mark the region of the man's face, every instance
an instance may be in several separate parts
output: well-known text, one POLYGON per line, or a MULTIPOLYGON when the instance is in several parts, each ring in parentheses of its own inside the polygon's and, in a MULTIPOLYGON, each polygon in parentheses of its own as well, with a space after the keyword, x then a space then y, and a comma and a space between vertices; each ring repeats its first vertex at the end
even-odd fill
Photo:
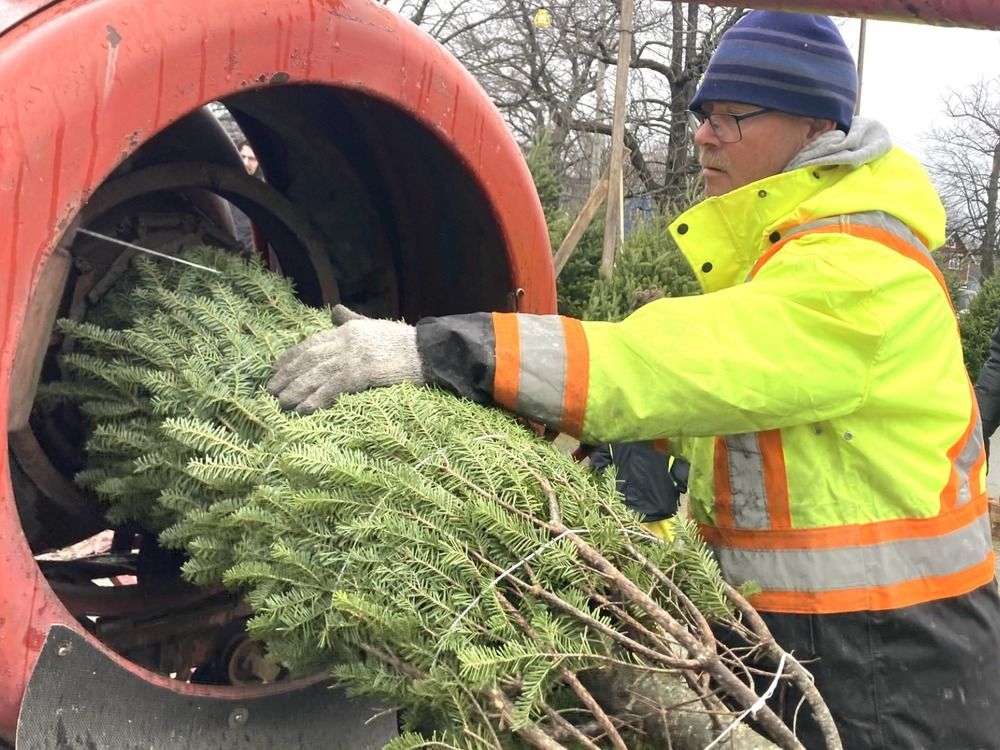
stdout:
POLYGON ((252 149, 249 145, 244 145, 240 150, 240 154, 247 172, 252 175, 256 174, 258 167, 258 161, 252 149))
MULTIPOLYGON (((833 123, 772 111, 739 121, 739 129, 742 136, 738 142, 727 143, 720 140, 707 120, 700 125, 694 137, 707 196, 721 195, 755 181, 781 172, 797 152, 817 134, 833 127, 833 123)), ((723 113, 737 115, 759 111, 761 107, 731 102, 707 102, 701 109, 707 115, 723 113)))

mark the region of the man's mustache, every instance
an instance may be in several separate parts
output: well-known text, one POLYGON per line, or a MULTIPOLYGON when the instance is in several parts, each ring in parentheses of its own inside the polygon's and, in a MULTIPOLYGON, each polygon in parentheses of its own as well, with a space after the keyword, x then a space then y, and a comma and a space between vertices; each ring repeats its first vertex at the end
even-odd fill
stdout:
POLYGON ((725 165, 722 160, 715 157, 709 154, 705 153, 699 155, 699 162, 702 167, 725 171, 725 165))

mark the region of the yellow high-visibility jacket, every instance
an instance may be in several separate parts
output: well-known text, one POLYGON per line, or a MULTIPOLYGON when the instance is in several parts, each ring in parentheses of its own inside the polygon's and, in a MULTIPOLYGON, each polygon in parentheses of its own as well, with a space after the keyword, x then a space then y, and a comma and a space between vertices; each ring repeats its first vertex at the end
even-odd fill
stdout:
POLYGON ((673 448, 691 461, 689 505, 730 582, 756 581, 763 591, 752 602, 761 611, 821 613, 892 609, 967 593, 990 581, 994 573, 985 491, 985 453, 976 402, 964 366, 955 314, 929 250, 944 242, 944 211, 922 167, 897 149, 862 166, 807 167, 773 176, 701 203, 678 218, 670 228, 707 294, 652 302, 620 323, 582 322, 557 316, 499 314, 428 319, 418 324, 418 346, 431 379, 478 400, 494 402, 595 443, 671 437, 673 448))

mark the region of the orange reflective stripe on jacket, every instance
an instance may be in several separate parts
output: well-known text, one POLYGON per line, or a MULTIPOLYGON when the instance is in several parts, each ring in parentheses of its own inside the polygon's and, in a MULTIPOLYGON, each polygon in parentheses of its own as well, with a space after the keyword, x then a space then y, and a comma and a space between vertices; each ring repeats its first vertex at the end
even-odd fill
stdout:
POLYGON ((496 342, 495 347, 496 357, 493 392, 496 403, 520 414, 529 414, 546 424, 573 435, 579 435, 582 431, 589 381, 589 354, 585 335, 578 320, 563 317, 505 313, 494 313, 492 317, 496 342))

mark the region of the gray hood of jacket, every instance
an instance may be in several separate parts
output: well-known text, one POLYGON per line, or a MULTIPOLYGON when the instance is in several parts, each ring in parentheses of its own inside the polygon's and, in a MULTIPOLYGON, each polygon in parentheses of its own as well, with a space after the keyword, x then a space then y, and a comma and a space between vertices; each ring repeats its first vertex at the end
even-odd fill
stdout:
POLYGON ((838 165, 859 166, 886 154, 893 146, 887 130, 879 121, 858 117, 854 119, 849 134, 839 130, 825 132, 804 146, 802 150, 789 162, 784 171, 790 171, 807 166, 813 167, 838 165))

